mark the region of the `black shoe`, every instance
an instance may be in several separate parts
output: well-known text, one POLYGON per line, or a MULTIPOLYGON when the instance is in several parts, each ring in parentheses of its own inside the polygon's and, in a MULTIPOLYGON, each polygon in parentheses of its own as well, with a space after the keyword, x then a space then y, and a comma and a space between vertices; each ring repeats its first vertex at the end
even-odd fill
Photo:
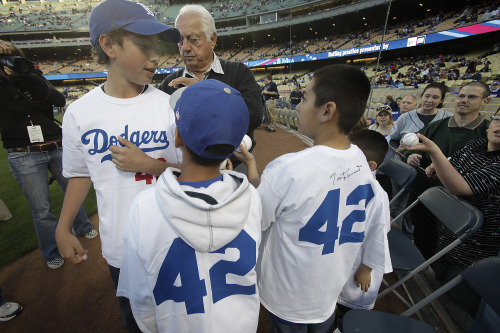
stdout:
POLYGON ((277 132, 273 129, 266 128, 266 131, 269 132, 277 132))

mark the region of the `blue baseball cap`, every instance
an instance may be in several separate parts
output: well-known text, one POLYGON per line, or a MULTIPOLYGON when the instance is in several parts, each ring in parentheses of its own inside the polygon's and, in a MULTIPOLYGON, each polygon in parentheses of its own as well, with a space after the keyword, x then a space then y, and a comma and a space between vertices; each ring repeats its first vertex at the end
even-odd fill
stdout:
POLYGON ((249 112, 240 92, 222 82, 212 79, 208 79, 196 83, 188 87, 178 89, 171 95, 169 103, 175 114, 177 129, 182 139, 189 149, 199 156, 211 159, 224 159, 230 157, 234 151, 240 144, 247 131, 249 123, 249 112), (231 153, 223 156, 217 155, 206 150, 208 146, 226 144, 234 147, 231 153))
POLYGON ((91 37, 91 43, 94 47, 98 45, 100 36, 102 35, 121 28, 130 32, 142 35, 154 35, 159 34, 160 40, 172 43, 178 43, 180 40, 180 32, 175 28, 157 21, 153 13, 144 5, 136 2, 125 0, 106 0, 94 8, 90 16, 89 23, 89 29, 91 37))

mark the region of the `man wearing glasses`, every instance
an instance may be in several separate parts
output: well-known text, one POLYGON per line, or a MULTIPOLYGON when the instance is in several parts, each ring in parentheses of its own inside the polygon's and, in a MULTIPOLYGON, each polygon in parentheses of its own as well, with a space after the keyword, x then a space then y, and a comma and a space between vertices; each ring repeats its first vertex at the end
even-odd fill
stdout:
MULTIPOLYGON (((438 177, 441 182, 451 194, 460 196, 482 212, 484 220, 482 227, 466 241, 455 248, 444 257, 433 264, 436 279, 441 285, 447 282, 473 263, 481 259, 497 255, 500 249, 500 214, 498 214, 498 198, 500 194, 500 143, 500 107, 492 117, 489 126, 485 133, 487 137, 470 141, 448 159, 434 142, 422 136, 418 137, 423 142, 408 150, 417 149, 429 153, 433 162, 426 170, 426 174, 430 177, 438 177)), ((471 290, 463 283, 459 288, 448 295, 454 299, 473 317, 481 299, 471 290)), ((438 239, 437 249, 441 248, 452 241, 448 233, 441 233, 438 239)))
MULTIPOLYGON (((459 92, 456 99, 455 112, 452 117, 433 122, 426 126, 419 132, 436 143, 436 144, 447 157, 464 147, 469 141, 486 137, 486 130, 490 122, 479 114, 481 108, 487 104, 490 98, 490 91, 488 85, 478 81, 473 81, 463 86, 459 92)), ((431 159, 429 153, 409 152, 408 160, 408 164, 425 168, 431 164, 431 159)))

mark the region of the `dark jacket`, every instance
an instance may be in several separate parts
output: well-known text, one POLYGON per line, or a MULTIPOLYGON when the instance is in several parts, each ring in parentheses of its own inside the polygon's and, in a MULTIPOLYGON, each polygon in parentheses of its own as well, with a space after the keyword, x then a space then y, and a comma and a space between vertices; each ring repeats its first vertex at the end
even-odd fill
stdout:
MULTIPOLYGON (((264 108, 262 101, 261 90, 257 83, 252 73, 246 65, 240 62, 235 62, 219 59, 223 70, 225 74, 219 74, 211 71, 206 79, 215 79, 227 84, 240 92, 249 110, 249 125, 247 133, 252 139, 255 146, 253 131, 261 125, 264 108)), ((171 82, 171 81, 182 76, 184 70, 182 69, 167 76, 161 84, 160 89, 165 92, 171 95, 176 89, 167 85, 171 82)))
POLYGON ((40 71, 36 70, 34 72, 21 75, 19 81, 10 81, 0 78, 0 101, 1 105, 0 118, 0 131, 4 148, 10 148, 26 146, 31 144, 28 133, 27 126, 36 125, 41 126, 43 136, 45 141, 49 141, 61 139, 62 133, 60 126, 54 122, 53 106, 63 107, 66 102, 64 96, 45 79, 40 71))

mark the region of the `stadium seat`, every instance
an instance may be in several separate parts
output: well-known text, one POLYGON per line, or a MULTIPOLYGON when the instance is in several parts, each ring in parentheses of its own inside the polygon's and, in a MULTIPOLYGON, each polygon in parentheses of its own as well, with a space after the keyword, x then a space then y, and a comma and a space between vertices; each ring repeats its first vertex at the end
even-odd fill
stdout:
POLYGON ((416 169, 398 159, 387 159, 380 165, 379 170, 389 177, 401 186, 403 188, 396 194, 393 193, 393 197, 390 203, 396 200, 414 180, 417 174, 416 169))
POLYGON ((371 332, 369 333, 402 332, 409 333, 414 332, 425 333, 438 331, 425 323, 415 319, 407 318, 419 310, 464 281, 469 284, 472 288, 489 306, 496 314, 500 314, 500 288, 498 282, 498 278, 500 275, 500 258, 495 257, 480 260, 469 267, 456 277, 432 293, 399 316, 392 314, 369 310, 353 310, 349 311, 344 315, 343 322, 343 333, 350 333, 354 332, 358 333, 371 332))
MULTIPOLYGON (((392 223, 400 219, 419 203, 423 204, 437 219, 445 228, 455 235, 456 239, 450 243, 426 261, 423 256, 414 243, 401 232, 393 229, 388 234, 389 247, 393 270, 409 272, 391 286, 387 288, 378 295, 377 300, 394 291, 398 287, 426 268, 472 235, 482 226, 483 220, 483 216, 479 210, 465 201, 454 196, 448 193, 444 187, 437 186, 428 189, 424 192, 400 214, 393 219, 392 223)), ((407 306, 410 306, 408 302, 404 301, 407 306)))
POLYGON ((291 112, 291 117, 293 120, 293 128, 294 126, 297 130, 299 126, 298 121, 298 111, 294 110, 293 110, 291 112))

